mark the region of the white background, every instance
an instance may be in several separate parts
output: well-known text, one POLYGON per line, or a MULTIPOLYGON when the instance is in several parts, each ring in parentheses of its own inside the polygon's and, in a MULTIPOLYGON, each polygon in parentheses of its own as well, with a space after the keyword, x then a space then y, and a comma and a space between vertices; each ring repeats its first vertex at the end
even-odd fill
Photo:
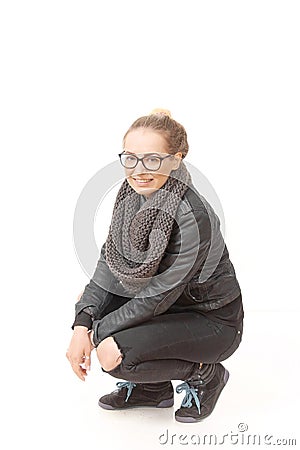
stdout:
MULTIPOLYGON (((162 445, 157 438, 168 429, 174 433, 235 433, 240 422, 248 423, 250 433, 270 434, 280 438, 296 437, 299 351, 299 261, 299 161, 299 19, 299 1, 179 1, 173 0, 131 1, 1 1, 0 11, 1 67, 1 228, 2 366, 1 401, 6 449, 99 448, 182 448, 179 440, 162 445), (174 422, 172 411, 138 410, 117 413, 100 411, 97 405, 98 396, 110 391, 117 380, 104 376, 94 357, 93 369, 85 383, 80 382, 71 371, 65 356, 70 337, 76 297, 89 280, 78 263, 73 243, 73 216, 77 200, 85 184, 100 169, 115 160, 120 149, 123 135, 133 120, 157 107, 167 107, 188 132, 190 149, 187 159, 209 179, 221 200, 226 222, 226 242, 242 289, 245 309, 245 331, 241 347, 225 365, 230 369, 231 379, 213 415, 200 425, 184 425, 174 422)), ((101 246, 108 218, 104 216, 95 218, 95 233, 101 246)))

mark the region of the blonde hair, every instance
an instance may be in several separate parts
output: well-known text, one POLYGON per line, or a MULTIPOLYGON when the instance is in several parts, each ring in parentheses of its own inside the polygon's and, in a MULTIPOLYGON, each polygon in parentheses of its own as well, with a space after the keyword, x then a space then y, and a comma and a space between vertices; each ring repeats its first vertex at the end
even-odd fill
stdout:
POLYGON ((172 118, 171 112, 169 110, 160 108, 156 108, 151 111, 149 115, 153 115, 156 114, 161 115, 165 115, 171 118, 172 118))
POLYGON ((125 139, 130 132, 139 128, 150 129, 161 134, 164 138, 167 144, 168 149, 168 153, 173 154, 180 152, 182 153, 182 158, 184 158, 188 152, 189 148, 186 130, 182 125, 173 119, 169 110, 160 108, 153 109, 149 115, 140 117, 130 126, 123 138, 123 146, 125 143, 125 139))

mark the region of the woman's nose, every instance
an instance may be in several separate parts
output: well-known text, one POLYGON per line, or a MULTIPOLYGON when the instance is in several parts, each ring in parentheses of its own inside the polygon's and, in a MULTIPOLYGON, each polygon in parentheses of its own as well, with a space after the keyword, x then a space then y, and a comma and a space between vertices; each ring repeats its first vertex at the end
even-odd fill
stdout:
POLYGON ((134 174, 135 175, 149 172, 144 166, 141 160, 140 160, 134 169, 133 168, 131 174, 134 174))

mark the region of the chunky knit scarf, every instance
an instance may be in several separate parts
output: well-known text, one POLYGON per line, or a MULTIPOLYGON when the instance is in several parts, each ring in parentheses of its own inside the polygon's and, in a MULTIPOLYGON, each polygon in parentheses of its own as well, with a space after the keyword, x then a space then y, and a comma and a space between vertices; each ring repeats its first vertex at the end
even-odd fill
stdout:
POLYGON ((172 171, 164 185, 156 191, 140 206, 140 196, 125 179, 120 188, 115 201, 109 232, 106 242, 106 261, 111 271, 120 282, 128 293, 135 294, 148 284, 152 276, 156 273, 169 241, 177 209, 183 196, 191 182, 191 176, 182 160, 178 169, 172 171))

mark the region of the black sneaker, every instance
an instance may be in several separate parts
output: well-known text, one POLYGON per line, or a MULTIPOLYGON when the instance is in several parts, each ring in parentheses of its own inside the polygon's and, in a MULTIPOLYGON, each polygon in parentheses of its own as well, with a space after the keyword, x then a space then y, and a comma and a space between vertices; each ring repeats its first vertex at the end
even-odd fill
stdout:
POLYGON ((196 380, 189 380, 177 386, 176 392, 179 393, 186 389, 186 394, 181 405, 181 408, 175 412, 175 419, 176 421, 188 423, 201 421, 210 415, 212 412, 223 389, 227 382, 229 377, 229 372, 225 369, 221 363, 216 363, 214 374, 211 380, 206 385, 200 377, 196 380))
POLYGON ((148 407, 146 406, 161 408, 165 408, 173 406, 174 402, 174 392, 172 383, 170 381, 154 383, 135 383, 128 381, 126 382, 118 382, 117 385, 118 389, 109 394, 104 395, 100 398, 98 403, 100 407, 109 410, 133 408, 134 407, 148 407))

